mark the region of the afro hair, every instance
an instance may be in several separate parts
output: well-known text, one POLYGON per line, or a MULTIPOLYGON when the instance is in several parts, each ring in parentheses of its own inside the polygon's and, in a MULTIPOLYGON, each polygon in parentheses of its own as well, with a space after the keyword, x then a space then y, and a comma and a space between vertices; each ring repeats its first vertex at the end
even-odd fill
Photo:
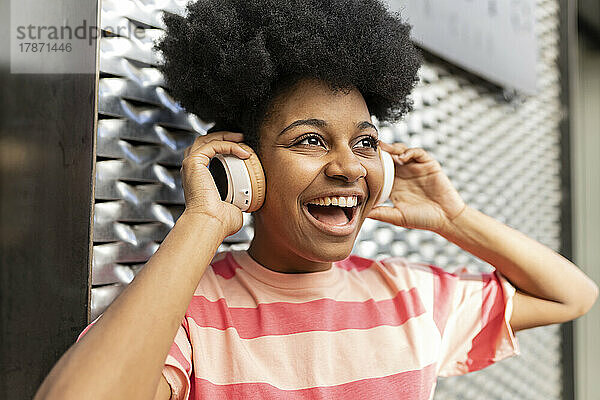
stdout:
POLYGON ((418 81, 417 72, 422 62, 422 55, 410 40, 410 25, 401 21, 399 13, 388 10, 380 0, 198 0, 187 5, 185 16, 164 13, 166 33, 154 46, 163 54, 163 62, 157 67, 163 74, 171 94, 187 111, 195 114, 206 122, 215 122, 212 130, 227 130, 245 132, 245 142, 258 152, 260 124, 267 118, 272 100, 302 78, 316 78, 326 81, 334 92, 356 87, 362 94, 370 113, 380 121, 395 122, 412 109, 412 102, 408 96, 418 81))

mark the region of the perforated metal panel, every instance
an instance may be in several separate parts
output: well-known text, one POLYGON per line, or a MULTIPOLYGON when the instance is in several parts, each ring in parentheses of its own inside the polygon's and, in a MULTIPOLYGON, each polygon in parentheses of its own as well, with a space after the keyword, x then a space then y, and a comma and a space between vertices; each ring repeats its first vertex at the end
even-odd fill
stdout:
MULTIPOLYGON (((133 278, 160 244, 185 207, 179 172, 184 150, 198 134, 204 134, 209 125, 183 111, 166 93, 162 77, 154 67, 157 57, 151 53, 152 40, 161 32, 161 11, 182 12, 185 1, 146 2, 103 0, 102 5, 102 26, 114 33, 101 39, 98 138, 93 260, 92 319, 100 314, 133 278)), ((415 110, 400 123, 393 125, 380 124, 380 137, 386 142, 401 141, 412 147, 423 147, 438 160, 466 202, 475 208, 515 228, 554 249, 559 248, 560 180, 559 123, 561 119, 559 72, 557 64, 559 37, 558 3, 554 0, 539 0, 536 11, 539 40, 538 96, 524 99, 517 97, 507 100, 501 90, 446 63, 429 58, 419 73, 422 80, 414 92, 415 110)), ((561 389, 560 340, 559 325, 517 332, 522 354, 466 376, 439 379, 435 399, 559 399, 561 389)), ((432 232, 399 228, 368 219, 363 226, 353 252, 366 257, 377 258, 396 255, 450 269, 463 265, 482 271, 491 271, 490 266, 432 232)), ((247 248, 252 235, 249 216, 245 215, 244 228, 221 246, 218 250, 247 248)))

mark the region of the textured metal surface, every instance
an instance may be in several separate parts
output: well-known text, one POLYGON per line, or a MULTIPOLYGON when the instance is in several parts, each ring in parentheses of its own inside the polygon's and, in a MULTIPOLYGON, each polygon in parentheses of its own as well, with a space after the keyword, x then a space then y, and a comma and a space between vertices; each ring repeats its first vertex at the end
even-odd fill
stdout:
MULTIPOLYGON (((105 1, 102 6, 102 24, 121 36, 103 37, 101 43, 98 140, 93 267, 92 318, 103 311, 131 280, 157 248, 183 209, 183 197, 179 172, 183 149, 208 128, 201 120, 182 111, 165 91, 162 76, 151 66, 157 61, 150 51, 149 41, 160 33, 160 10, 181 12, 184 2, 105 1)), ((558 3, 553 0, 539 0, 535 11, 539 48, 537 71, 539 95, 527 98, 513 97, 508 99, 498 88, 431 57, 419 72, 421 80, 414 92, 415 110, 400 123, 393 125, 379 124, 382 141, 402 141, 412 147, 423 147, 438 160, 463 197, 470 205, 555 249, 560 245, 560 173, 559 123, 561 119, 559 72, 557 64, 559 35, 558 3)), ((561 381, 559 325, 517 332, 523 354, 466 376, 439 379, 435 399, 560 399, 561 381)), ((378 258, 394 255, 451 269, 464 265, 476 270, 491 271, 490 266, 432 232, 398 228, 373 220, 366 220, 353 252, 367 257, 378 258)), ((218 249, 246 249, 253 234, 246 214, 243 228, 218 249)))

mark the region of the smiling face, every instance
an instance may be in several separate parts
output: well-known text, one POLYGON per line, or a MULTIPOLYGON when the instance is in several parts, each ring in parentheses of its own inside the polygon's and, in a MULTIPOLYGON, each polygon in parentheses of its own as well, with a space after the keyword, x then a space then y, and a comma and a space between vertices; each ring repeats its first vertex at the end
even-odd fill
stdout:
POLYGON ((332 261, 344 259, 350 254, 362 223, 373 206, 383 184, 383 169, 377 150, 377 131, 371 122, 370 114, 361 93, 356 88, 348 92, 333 92, 325 82, 312 79, 304 79, 274 101, 271 117, 261 126, 259 152, 266 179, 266 197, 262 208, 254 213, 254 238, 248 253, 265 266, 285 272, 304 272, 328 269, 332 261), (316 205, 328 203, 327 197, 334 204, 340 200, 343 195, 347 207, 316 205))

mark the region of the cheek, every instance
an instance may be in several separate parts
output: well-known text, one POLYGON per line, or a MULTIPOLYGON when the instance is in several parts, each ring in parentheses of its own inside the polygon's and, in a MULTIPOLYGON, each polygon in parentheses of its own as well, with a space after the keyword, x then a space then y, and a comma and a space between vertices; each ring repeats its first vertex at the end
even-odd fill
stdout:
POLYGON ((384 175, 383 166, 380 160, 373 160, 364 164, 365 168, 367 171, 366 181, 369 192, 369 203, 373 204, 377 196, 383 188, 384 179, 384 175))
POLYGON ((299 195, 303 192, 310 183, 314 175, 310 166, 305 163, 301 163, 292 157, 273 157, 264 165, 266 178, 267 182, 266 189, 267 196, 266 201, 273 210, 289 210, 297 207, 299 195))

